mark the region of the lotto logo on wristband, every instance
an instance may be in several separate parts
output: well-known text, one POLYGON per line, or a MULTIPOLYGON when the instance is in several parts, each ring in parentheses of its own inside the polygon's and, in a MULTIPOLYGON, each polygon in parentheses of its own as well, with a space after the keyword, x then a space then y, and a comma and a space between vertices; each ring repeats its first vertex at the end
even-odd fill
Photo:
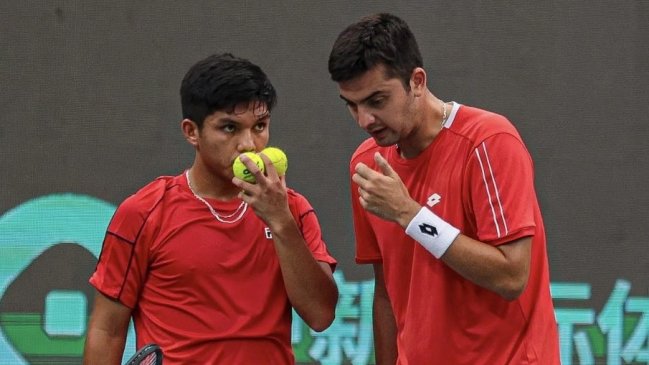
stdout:
POLYGON ((411 220, 406 229, 406 233, 437 258, 441 257, 459 234, 459 230, 436 215, 425 207, 422 207, 415 217, 411 220))
POLYGON ((439 235, 436 227, 433 226, 426 223, 419 225, 420 231, 424 234, 426 234, 434 237, 439 235))

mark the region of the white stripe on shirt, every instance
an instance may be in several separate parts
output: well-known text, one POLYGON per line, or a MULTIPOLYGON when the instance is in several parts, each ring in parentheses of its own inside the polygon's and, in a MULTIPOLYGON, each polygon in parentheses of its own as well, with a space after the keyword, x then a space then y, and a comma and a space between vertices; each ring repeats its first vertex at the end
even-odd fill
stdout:
POLYGON ((490 161, 485 142, 482 143, 482 144, 489 169, 491 175, 498 204, 505 231, 505 234, 508 234, 508 228, 504 214, 504 209, 501 200, 500 201, 499 191, 495 178, 490 162, 490 161))
MULTIPOLYGON (((501 233, 500 224, 498 223, 498 219, 496 215, 496 209, 493 204, 489 187, 489 183, 487 179, 485 171, 485 167, 480 154, 479 148, 476 148, 475 151, 482 173, 483 181, 488 198, 497 235, 498 239, 502 236, 501 233)), ((486 147, 484 141, 481 145, 483 149, 486 161, 494 188, 496 198, 501 217, 503 221, 504 229, 506 234, 508 233, 508 229, 507 225, 505 221, 503 207, 501 203, 497 186, 486 147)))

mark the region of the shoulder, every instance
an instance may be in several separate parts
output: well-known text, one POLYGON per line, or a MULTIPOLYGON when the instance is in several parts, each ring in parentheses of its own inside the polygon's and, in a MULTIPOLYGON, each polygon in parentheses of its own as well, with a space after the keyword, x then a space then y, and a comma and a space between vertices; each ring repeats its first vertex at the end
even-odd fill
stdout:
POLYGON ((119 205, 108 226, 108 231, 130 241, 134 242, 141 232, 142 227, 149 221, 149 218, 163 200, 165 195, 171 188, 177 184, 177 179, 168 176, 164 176, 156 179, 143 187, 127 198, 119 205))
POLYGON ((148 215, 161 202, 168 191, 179 184, 177 177, 169 176, 161 176, 141 188, 122 202, 118 208, 118 212, 122 215, 133 216, 137 216, 148 215))
POLYGON ((456 116, 451 127, 451 131, 472 141, 476 144, 480 144, 484 140, 499 134, 505 134, 510 135, 520 140, 520 135, 510 120, 504 116, 493 112, 469 106, 461 105, 457 112, 456 116))
POLYGON ((287 193, 290 211, 301 230, 302 230, 306 220, 308 222, 314 222, 317 226, 317 217, 314 209, 308 200, 304 196, 297 192, 291 189, 287 189, 287 193))
POLYGON ((290 209, 294 213, 301 214, 307 211, 313 211, 313 208, 308 200, 303 195, 292 189, 288 188, 287 191, 287 195, 290 209))

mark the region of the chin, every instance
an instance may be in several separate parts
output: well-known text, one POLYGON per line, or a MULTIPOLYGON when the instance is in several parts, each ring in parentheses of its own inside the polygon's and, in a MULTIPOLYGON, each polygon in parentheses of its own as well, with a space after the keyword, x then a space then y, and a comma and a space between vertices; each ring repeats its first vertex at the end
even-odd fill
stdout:
POLYGON ((375 142, 378 146, 384 147, 388 147, 396 144, 398 141, 397 139, 389 138, 373 138, 375 142))

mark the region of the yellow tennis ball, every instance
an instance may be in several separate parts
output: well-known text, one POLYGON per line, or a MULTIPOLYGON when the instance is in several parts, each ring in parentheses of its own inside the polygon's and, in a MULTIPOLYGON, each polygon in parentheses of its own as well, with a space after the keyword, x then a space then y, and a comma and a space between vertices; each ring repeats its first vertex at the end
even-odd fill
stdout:
MULTIPOLYGON (((245 164, 241 161, 238 155, 233 164, 232 168, 235 176, 238 178, 251 183, 257 182, 254 176, 248 169, 245 164)), ((264 163, 260 156, 253 152, 245 152, 244 154, 256 164, 263 174, 265 170, 264 163)))
POLYGON ((273 164, 279 176, 285 175, 288 166, 287 157, 285 153, 280 149, 276 147, 268 147, 260 152, 267 156, 273 164))

